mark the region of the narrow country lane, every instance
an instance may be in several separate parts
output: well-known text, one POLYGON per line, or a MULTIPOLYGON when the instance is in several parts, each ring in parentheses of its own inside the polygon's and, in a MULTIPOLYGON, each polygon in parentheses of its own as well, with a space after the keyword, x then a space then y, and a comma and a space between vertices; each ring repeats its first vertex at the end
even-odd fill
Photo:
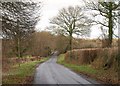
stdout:
POLYGON ((34 80, 34 84, 58 84, 56 85, 65 84, 92 84, 96 85, 94 84, 100 84, 96 82, 97 81, 89 80, 82 77, 84 76, 79 75, 67 68, 61 65, 56 63, 57 57, 58 56, 53 55, 47 62, 43 63, 40 65, 39 66, 36 70, 35 78, 34 80))

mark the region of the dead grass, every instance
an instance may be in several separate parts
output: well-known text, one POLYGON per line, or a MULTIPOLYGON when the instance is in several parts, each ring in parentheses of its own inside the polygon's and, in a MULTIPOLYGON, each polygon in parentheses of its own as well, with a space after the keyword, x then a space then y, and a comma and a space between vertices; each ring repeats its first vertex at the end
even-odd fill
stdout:
POLYGON ((77 64, 81 65, 82 64, 91 64, 95 65, 96 68, 103 67, 106 63, 106 65, 110 65, 108 64, 112 65, 114 60, 115 60, 118 53, 118 48, 116 47, 112 48, 96 48, 82 49, 76 49, 72 50, 71 54, 72 52, 72 59, 70 59, 70 51, 67 52, 65 56, 65 61, 69 63, 77 64))
POLYGON ((93 48, 95 49, 90 48, 92 49, 76 49, 72 51, 72 60, 70 61, 70 57, 69 59, 70 55, 70 51, 67 52, 65 58, 66 61, 69 62, 73 62, 76 64, 89 64, 94 61, 94 60, 97 56, 98 51, 99 53, 99 48, 93 48))

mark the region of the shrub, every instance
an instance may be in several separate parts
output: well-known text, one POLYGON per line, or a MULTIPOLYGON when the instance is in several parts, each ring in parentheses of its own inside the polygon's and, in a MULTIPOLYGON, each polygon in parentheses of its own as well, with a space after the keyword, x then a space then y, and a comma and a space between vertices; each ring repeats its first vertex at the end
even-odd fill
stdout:
POLYGON ((70 58, 70 51, 67 52, 65 56, 65 60, 68 62, 70 62, 76 64, 89 64, 94 61, 94 60, 97 56, 98 49, 80 49, 76 50, 72 50, 72 58, 71 62, 69 56, 70 58))
POLYGON ((115 61, 117 60, 115 60, 117 56, 118 52, 118 48, 114 47, 116 48, 94 48, 84 49, 80 49, 72 50, 72 59, 70 59, 70 51, 68 51, 65 55, 65 61, 69 63, 81 65, 84 64, 92 64, 93 67, 97 68, 104 67, 105 69, 109 68, 114 64, 115 66, 115 61))

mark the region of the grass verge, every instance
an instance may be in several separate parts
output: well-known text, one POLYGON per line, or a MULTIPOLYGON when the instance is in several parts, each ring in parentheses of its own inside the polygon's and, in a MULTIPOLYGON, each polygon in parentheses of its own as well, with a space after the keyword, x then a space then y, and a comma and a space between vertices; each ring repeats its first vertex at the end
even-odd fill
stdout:
POLYGON ((111 72, 111 69, 107 70, 101 69, 96 69, 94 68, 90 65, 78 65, 67 63, 65 61, 64 56, 65 58, 64 54, 62 54, 58 57, 57 62, 58 63, 64 65, 64 66, 69 68, 74 71, 78 73, 83 74, 91 78, 95 79, 102 84, 114 84, 119 83, 117 81, 116 74, 111 72))
POLYGON ((64 58, 64 54, 62 54, 58 57, 57 62, 57 63, 61 64, 67 67, 72 68, 70 69, 77 71, 78 72, 82 71, 80 72, 85 72, 91 74, 96 74, 97 72, 98 71, 94 69, 89 65, 80 65, 82 66, 73 64, 65 63, 64 58))
POLYGON ((5 75, 3 72, 2 83, 5 84, 31 84, 32 83, 35 71, 37 65, 49 59, 47 58, 43 58, 43 59, 35 61, 26 62, 21 64, 19 68, 19 64, 16 64, 12 66, 10 70, 5 73, 5 75))

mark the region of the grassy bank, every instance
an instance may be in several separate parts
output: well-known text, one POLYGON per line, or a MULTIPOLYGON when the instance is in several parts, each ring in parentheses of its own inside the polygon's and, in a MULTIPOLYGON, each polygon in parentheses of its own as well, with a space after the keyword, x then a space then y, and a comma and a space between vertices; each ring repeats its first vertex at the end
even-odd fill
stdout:
POLYGON ((74 64, 66 63, 64 58, 64 54, 61 54, 58 58, 57 63, 61 64, 65 66, 78 73, 86 75, 99 81, 107 84, 111 83, 109 84, 114 84, 118 83, 118 81, 116 77, 116 73, 111 70, 112 69, 107 70, 101 69, 103 68, 99 69, 96 69, 90 65, 78 65, 74 64))
POLYGON ((37 67, 37 65, 49 59, 47 58, 42 58, 44 59, 34 61, 24 62, 26 63, 21 63, 21 64, 19 68, 19 64, 12 65, 11 69, 5 73, 3 73, 3 77, 2 82, 4 84, 31 84, 33 80, 34 75, 36 67, 37 67))
POLYGON ((78 72, 83 72, 91 74, 96 74, 98 71, 94 69, 89 65, 81 65, 81 66, 73 64, 65 63, 64 58, 64 54, 61 54, 58 59, 57 62, 58 63, 70 68, 75 71, 78 72))

